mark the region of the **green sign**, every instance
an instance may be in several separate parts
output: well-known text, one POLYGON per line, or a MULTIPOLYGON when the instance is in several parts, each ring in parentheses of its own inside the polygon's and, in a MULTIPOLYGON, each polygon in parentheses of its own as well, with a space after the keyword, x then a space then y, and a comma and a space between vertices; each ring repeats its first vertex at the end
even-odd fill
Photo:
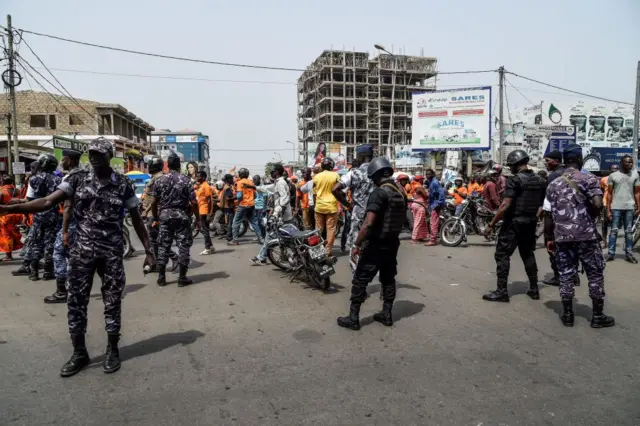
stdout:
MULTIPOLYGON (((88 149, 89 143, 85 141, 77 140, 58 136, 54 136, 53 140, 54 152, 55 157, 60 161, 62 157, 62 153, 64 149, 72 149, 83 153, 80 159, 81 167, 86 169, 90 168, 88 153, 88 149)), ((112 168, 119 173, 124 173, 124 159, 113 157, 110 162, 112 168)))

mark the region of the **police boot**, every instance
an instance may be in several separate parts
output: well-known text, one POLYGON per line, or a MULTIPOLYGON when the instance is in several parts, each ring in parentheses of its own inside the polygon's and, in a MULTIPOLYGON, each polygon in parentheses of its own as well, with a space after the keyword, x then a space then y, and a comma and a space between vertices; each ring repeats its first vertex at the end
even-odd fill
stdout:
POLYGON ((481 298, 486 301, 497 302, 509 302, 509 297, 506 284, 498 284, 496 291, 485 293, 481 298))
POLYGON ((67 280, 58 278, 56 281, 56 292, 52 295, 44 298, 44 302, 48 304, 61 303, 66 303, 67 300, 66 281, 67 280))
POLYGON ((90 364, 90 359, 86 347, 84 334, 72 334, 71 338, 74 349, 74 351, 70 359, 63 366, 59 374, 63 377, 69 377, 74 375, 90 364))
POLYGON ((35 260, 31 262, 29 278, 30 281, 37 281, 40 279, 39 276, 39 261, 35 260))
POLYGON ((103 364, 103 371, 108 374, 116 372, 120 369, 121 363, 119 356, 118 342, 119 342, 120 335, 116 333, 117 334, 108 334, 108 343, 106 351, 105 358, 103 364))
POLYGON ((43 280, 52 280, 56 278, 55 276, 54 269, 54 265, 52 260, 46 260, 44 264, 44 268, 43 277, 42 275, 43 280))
POLYGON ((531 299, 535 300, 539 300, 540 298, 539 294, 539 290, 537 282, 537 278, 534 278, 530 279, 530 286, 526 293, 531 299))
POLYGON ((178 288, 179 287, 183 287, 189 285, 193 283, 193 281, 187 277, 188 266, 184 265, 180 265, 179 270, 178 288))
POLYGON ((389 302, 385 301, 383 304, 383 310, 373 315, 373 320, 379 322, 388 327, 393 326, 392 313, 393 302, 389 302))
POLYGON ((574 327, 574 317, 573 304, 573 300, 567 300, 569 301, 562 300, 563 309, 563 313, 561 316, 561 320, 564 326, 569 327, 574 327))
POLYGON ((158 286, 162 287, 166 286, 167 282, 166 281, 166 265, 161 265, 157 266, 158 273, 157 284, 158 286))
POLYGON ((558 276, 554 274, 555 275, 551 278, 542 282, 546 285, 553 286, 558 286, 560 285, 559 278, 558 276))
POLYGON ((604 301, 603 299, 592 299, 592 304, 593 314, 591 322, 591 328, 602 328, 611 327, 615 325, 614 317, 608 316, 603 313, 604 301))
POLYGON ((342 327, 347 328, 354 330, 359 330, 360 328, 359 316, 360 308, 360 304, 352 302, 350 308, 350 312, 348 316, 343 317, 339 317, 337 320, 338 325, 342 327))
POLYGON ((22 266, 17 270, 15 270, 11 272, 13 276, 29 276, 31 271, 30 270, 30 264, 28 261, 24 261, 22 266))

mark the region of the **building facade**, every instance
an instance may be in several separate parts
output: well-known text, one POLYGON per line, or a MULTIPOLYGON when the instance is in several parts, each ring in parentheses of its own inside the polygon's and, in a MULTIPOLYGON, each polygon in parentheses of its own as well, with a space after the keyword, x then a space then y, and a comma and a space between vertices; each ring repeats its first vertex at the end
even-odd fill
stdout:
POLYGON ((209 137, 201 132, 190 130, 173 131, 169 130, 160 130, 152 132, 151 137, 151 142, 153 149, 160 153, 174 151, 180 154, 185 163, 194 162, 198 164, 199 169, 205 171, 210 175, 209 156, 209 137))

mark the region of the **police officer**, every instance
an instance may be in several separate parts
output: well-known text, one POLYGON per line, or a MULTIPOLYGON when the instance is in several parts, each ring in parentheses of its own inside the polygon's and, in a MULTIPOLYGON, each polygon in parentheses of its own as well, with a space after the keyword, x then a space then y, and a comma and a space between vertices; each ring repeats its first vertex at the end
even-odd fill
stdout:
POLYGON ((361 166, 352 168, 347 174, 342 177, 340 182, 336 183, 332 191, 333 195, 348 209, 352 209, 351 216, 351 224, 346 245, 351 248, 365 219, 367 202, 370 194, 375 190, 375 185, 368 176, 368 168, 373 156, 373 149, 371 145, 362 145, 356 148, 356 159, 361 166), (353 206, 347 199, 344 190, 346 189, 350 190, 353 202, 353 206))
POLYGON ((138 208, 138 200, 130 180, 110 167, 110 161, 114 154, 112 142, 99 137, 89 144, 89 158, 93 171, 82 170, 68 176, 53 193, 43 198, 39 198, 28 203, 11 206, 0 206, 0 214, 15 213, 26 214, 47 211, 67 199, 72 200, 74 219, 76 223, 76 240, 69 253, 68 270, 68 321, 74 353, 61 370, 61 376, 66 377, 74 375, 91 362, 84 342, 87 325, 87 309, 95 272, 101 277, 105 320, 108 342, 103 367, 105 373, 113 373, 120 368, 118 344, 121 326, 121 300, 126 280, 123 263, 124 239, 124 214, 127 209, 131 216, 134 228, 145 249, 145 264, 155 265, 155 259, 149 245, 148 236, 138 208))
POLYGON ((157 285, 166 286, 166 266, 168 254, 175 238, 178 248, 179 276, 178 286, 183 287, 193 282, 186 277, 190 260, 190 249, 193 243, 193 237, 191 226, 190 214, 198 214, 198 208, 194 188, 189 177, 180 173, 180 157, 173 151, 168 157, 167 162, 169 172, 156 180, 154 187, 152 208, 153 216, 160 222, 153 225, 159 226, 158 243, 158 274, 157 285))
POLYGON ((388 326, 393 325, 392 314, 392 308, 396 294, 397 254, 400 243, 399 238, 405 219, 407 204, 406 194, 392 181, 393 169, 390 162, 384 158, 377 158, 369 163, 367 170, 367 176, 376 186, 367 201, 365 219, 355 240, 351 254, 352 262, 356 263, 352 284, 350 312, 348 316, 337 318, 338 325, 354 330, 360 330, 359 315, 360 307, 367 297, 367 287, 379 271, 379 279, 382 285, 383 307, 382 311, 374 315, 374 320, 388 326))
MULTIPOLYGON (((154 187, 157 180, 164 175, 163 170, 164 162, 160 156, 152 156, 148 162, 148 170, 151 177, 146 183, 142 199, 142 217, 145 222, 151 246, 155 257, 158 258, 158 237, 159 227, 154 225, 158 219, 153 216, 152 207, 154 199, 154 187)), ((172 262, 171 271, 177 269, 179 265, 178 260, 178 256, 173 250, 169 250, 169 256, 172 262)), ((154 272, 149 267, 149 272, 154 272)))
POLYGON ((576 144, 570 144, 563 150, 563 158, 566 168, 563 175, 552 182, 547 189, 546 207, 551 213, 545 217, 545 236, 548 252, 554 252, 560 281, 560 294, 563 306, 562 323, 566 326, 574 326, 573 298, 574 294, 574 278, 577 274, 577 260, 581 261, 589 281, 589 294, 592 300, 593 313, 590 327, 598 328, 615 326, 615 319, 603 313, 605 292, 604 287, 604 272, 605 264, 602 251, 597 238, 596 220, 603 206, 603 195, 598 179, 591 174, 581 172, 583 163, 582 148, 576 144))
POLYGON ((483 300, 498 302, 509 302, 507 287, 510 265, 510 258, 517 247, 523 261, 529 281, 529 289, 526 294, 533 300, 539 300, 538 279, 538 271, 534 253, 536 236, 537 218, 545 197, 545 182, 541 177, 528 168, 529 156, 524 150, 515 150, 507 156, 507 165, 513 175, 508 179, 503 200, 495 216, 485 230, 484 235, 488 238, 496 224, 503 219, 503 224, 500 230, 496 247, 495 258, 497 265, 497 290, 483 295, 483 300))
MULTIPOLYGON (((44 297, 44 302, 48 304, 61 303, 66 303, 67 299, 66 280, 67 282, 67 266, 68 248, 75 240, 75 222, 72 217, 72 205, 70 200, 65 200, 63 212, 63 221, 62 226, 58 232, 56 238, 54 245, 53 259, 56 282, 56 291, 50 296, 44 297), (65 230, 67 235, 66 245, 64 236, 65 230)), ((80 159, 82 152, 71 149, 66 149, 62 151, 61 165, 63 170, 68 173, 64 180, 72 174, 80 170, 80 159)))

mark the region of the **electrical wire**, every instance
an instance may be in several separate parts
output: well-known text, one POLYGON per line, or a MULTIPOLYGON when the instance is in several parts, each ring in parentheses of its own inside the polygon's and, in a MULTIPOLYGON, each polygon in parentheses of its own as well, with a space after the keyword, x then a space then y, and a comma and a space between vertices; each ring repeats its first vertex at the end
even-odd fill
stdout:
MULTIPOLYGON (((533 106, 535 107, 540 105, 541 104, 536 104, 534 103, 521 92, 518 88, 519 87, 514 86, 505 76, 504 79, 510 86, 514 89, 526 100, 533 106)), ((542 112, 542 107, 540 112, 549 118, 547 114, 543 111, 542 112)))

